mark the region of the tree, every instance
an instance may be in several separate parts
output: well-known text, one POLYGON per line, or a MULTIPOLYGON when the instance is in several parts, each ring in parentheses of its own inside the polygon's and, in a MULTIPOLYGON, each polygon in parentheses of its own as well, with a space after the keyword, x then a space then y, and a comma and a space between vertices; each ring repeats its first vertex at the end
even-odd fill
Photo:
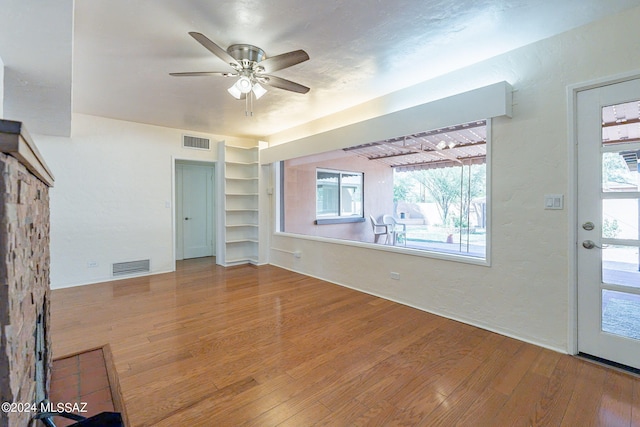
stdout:
POLYGON ((635 185, 637 181, 637 173, 630 171, 623 157, 617 153, 604 153, 602 158, 603 176, 603 181, 606 185, 610 183, 628 184, 635 185))
POLYGON ((466 166, 463 181, 461 200, 460 204, 461 208, 459 220, 457 226, 462 227, 468 227, 469 225, 468 216, 470 207, 474 199, 486 196, 486 164, 476 165, 466 166))
POLYGON ((605 238, 615 238, 619 235, 620 229, 617 219, 609 220, 608 218, 604 218, 602 232, 602 236, 605 238))
POLYGON ((415 171, 412 176, 429 194, 436 204, 444 224, 447 225, 449 221, 449 216, 452 203, 459 198, 460 186, 460 177, 459 168, 443 168, 415 171))
POLYGON ((413 180, 409 174, 405 173, 395 173, 394 176, 394 202, 402 201, 409 202, 414 201, 413 192, 413 180))
POLYGON ((431 200, 435 202, 442 219, 444 225, 454 224, 458 226, 466 226, 470 203, 473 199, 485 196, 486 180, 486 166, 482 165, 464 166, 464 178, 460 166, 405 172, 396 174, 394 178, 394 194, 395 200, 404 200, 410 202, 425 202, 431 200), (451 218, 455 213, 453 208, 458 208, 457 217, 451 218), (471 169, 470 189, 468 174, 471 169))

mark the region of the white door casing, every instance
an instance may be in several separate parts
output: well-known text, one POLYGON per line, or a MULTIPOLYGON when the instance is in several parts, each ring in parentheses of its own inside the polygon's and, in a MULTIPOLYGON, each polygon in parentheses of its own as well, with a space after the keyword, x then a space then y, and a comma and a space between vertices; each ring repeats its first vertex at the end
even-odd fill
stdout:
POLYGON ((214 209, 214 167, 210 165, 200 165, 185 163, 176 163, 176 260, 210 256, 214 256, 214 241, 215 232, 214 209))

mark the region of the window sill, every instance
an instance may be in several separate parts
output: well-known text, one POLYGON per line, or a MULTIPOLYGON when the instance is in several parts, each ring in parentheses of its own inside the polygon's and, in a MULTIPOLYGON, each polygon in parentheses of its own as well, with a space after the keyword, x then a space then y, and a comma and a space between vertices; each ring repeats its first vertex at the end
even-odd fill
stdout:
POLYGON ((318 219, 313 222, 317 225, 335 224, 348 223, 352 223, 365 222, 365 218, 361 217, 343 217, 341 218, 334 218, 318 219))
MULTIPOLYGON (((401 246, 395 246, 349 240, 306 235, 293 233, 281 232, 274 232, 273 235, 304 240, 343 245, 396 253, 432 259, 450 261, 486 267, 491 267, 491 262, 489 256, 490 251, 489 240, 487 243, 487 254, 486 258, 479 258, 456 254, 418 249, 409 248, 401 246)), ((279 250, 272 247, 271 250, 279 250)))

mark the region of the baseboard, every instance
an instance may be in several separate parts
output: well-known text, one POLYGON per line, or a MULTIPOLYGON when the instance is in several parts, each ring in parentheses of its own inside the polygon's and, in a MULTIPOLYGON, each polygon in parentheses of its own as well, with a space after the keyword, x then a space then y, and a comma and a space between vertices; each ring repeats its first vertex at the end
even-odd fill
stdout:
POLYGON ((75 283, 59 284, 51 285, 51 290, 63 289, 82 286, 97 284, 116 281, 123 280, 131 279, 141 277, 154 276, 154 275, 170 273, 174 272, 176 270, 162 270, 162 271, 131 275, 120 277, 106 277, 91 281, 79 283, 75 283))
POLYGON ((556 347, 531 339, 520 336, 512 331, 508 331, 478 322, 450 314, 424 308, 404 301, 391 298, 387 296, 355 287, 303 272, 295 270, 291 268, 272 263, 271 265, 293 272, 311 277, 333 284, 351 289, 356 291, 361 292, 400 304, 425 312, 462 323, 472 326, 524 342, 556 352, 564 354, 568 354, 567 349, 556 347))

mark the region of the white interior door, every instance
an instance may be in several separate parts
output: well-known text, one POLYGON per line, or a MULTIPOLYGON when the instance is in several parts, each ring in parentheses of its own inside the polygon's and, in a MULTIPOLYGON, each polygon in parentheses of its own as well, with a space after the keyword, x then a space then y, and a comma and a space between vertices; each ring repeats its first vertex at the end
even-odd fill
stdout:
POLYGON ((214 231, 215 227, 214 218, 214 167, 208 165, 176 164, 176 249, 177 259, 185 259, 210 256, 214 256, 214 231))
POLYGON ((640 196, 638 162, 640 151, 640 79, 579 92, 577 98, 578 174, 578 256, 578 351, 635 368, 640 368, 640 264, 639 259, 640 237, 639 216, 640 196))

